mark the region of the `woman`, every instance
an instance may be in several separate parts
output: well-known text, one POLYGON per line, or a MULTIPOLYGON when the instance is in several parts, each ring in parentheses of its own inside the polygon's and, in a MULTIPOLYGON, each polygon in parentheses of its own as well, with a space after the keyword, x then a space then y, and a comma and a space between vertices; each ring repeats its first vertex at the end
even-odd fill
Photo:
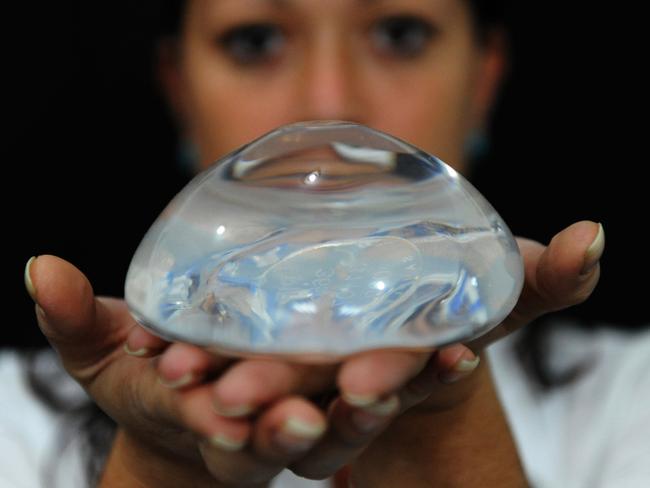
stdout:
MULTIPOLYGON (((94 298, 88 280, 72 265, 52 256, 42 256, 28 262, 25 274, 26 287, 36 302, 40 327, 60 355, 64 368, 120 426, 101 480, 103 486, 264 486, 286 467, 307 478, 325 478, 348 464, 351 486, 523 486, 527 478, 483 352, 485 346, 547 312, 570 306, 587 298, 598 281, 604 237, 601 225, 582 221, 564 230, 546 247, 531 241, 519 240, 526 267, 526 286, 516 309, 496 330, 467 347, 459 344, 433 354, 374 352, 351 358, 336 368, 293 365, 280 361, 242 360, 233 362, 184 344, 167 344, 137 327, 120 300, 94 298), (315 400, 334 391, 338 389, 326 412, 315 400)), ((192 0, 178 5, 179 33, 161 44, 160 76, 185 138, 197 149, 196 170, 274 127, 303 119, 348 119, 391 133, 441 157, 461 172, 467 171, 465 147, 469 135, 483 127, 504 69, 504 38, 484 2, 456 0, 335 0, 192 0)))

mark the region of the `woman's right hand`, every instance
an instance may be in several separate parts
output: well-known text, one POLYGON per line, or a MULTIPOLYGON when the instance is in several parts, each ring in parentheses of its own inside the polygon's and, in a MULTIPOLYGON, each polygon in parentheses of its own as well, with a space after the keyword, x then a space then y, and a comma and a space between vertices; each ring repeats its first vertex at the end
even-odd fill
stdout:
MULTIPOLYGON (((210 371, 211 376, 218 376, 234 364, 246 367, 246 361, 213 355, 200 354, 196 347, 175 343, 160 366, 161 354, 170 345, 139 328, 122 300, 95 297, 90 283, 78 269, 60 258, 44 255, 30 261, 25 273, 26 287, 36 303, 36 314, 40 328, 57 351, 67 372, 80 384, 100 407, 117 422, 119 429, 103 478, 103 486, 265 486, 269 480, 318 440, 325 429, 325 415, 304 397, 290 396, 274 404, 258 421, 257 441, 267 455, 243 457, 238 451, 236 465, 228 461, 251 435, 251 424, 246 420, 219 416, 211 408, 211 384, 196 385, 198 379, 160 378, 156 367, 171 364, 167 376, 174 376, 173 363, 180 360, 186 368, 196 371, 210 371), (195 384, 193 388, 182 392, 182 382, 195 384)), ((293 374, 292 378, 302 378, 301 384, 281 385, 288 365, 279 361, 264 371, 265 388, 258 389, 262 393, 278 388, 289 388, 306 395, 326 390, 334 382, 333 366, 309 367, 309 374, 293 374)))

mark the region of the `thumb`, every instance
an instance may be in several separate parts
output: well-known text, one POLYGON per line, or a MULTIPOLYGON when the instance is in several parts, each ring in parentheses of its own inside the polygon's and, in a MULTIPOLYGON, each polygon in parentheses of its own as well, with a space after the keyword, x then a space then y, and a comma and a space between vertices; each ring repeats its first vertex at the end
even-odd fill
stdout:
POLYGON ((120 300, 95 298, 91 284, 82 272, 68 262, 55 256, 43 255, 28 261, 25 271, 25 287, 36 304, 36 311, 39 327, 50 343, 58 352, 66 369, 75 378, 85 384, 92 380, 115 352, 119 351, 129 331, 135 323, 130 316, 124 303, 120 300))
POLYGON ((604 250, 605 240, 602 225, 587 221, 582 221, 569 226, 554 237, 546 248, 529 241, 520 241, 525 264, 526 281, 520 302, 515 309, 522 323, 528 322, 545 313, 563 309, 584 302, 591 294, 598 282, 600 274, 599 261, 604 250), (537 254, 540 250, 537 246, 542 247, 541 253, 537 254))
POLYGON ((496 328, 467 344, 473 350, 479 350, 502 337, 511 333, 544 314, 567 308, 585 301, 591 294, 598 282, 600 274, 599 260, 604 250, 605 242, 604 233, 602 225, 588 221, 583 221, 571 225, 556 235, 547 246, 525 239, 517 239, 523 257, 525 274, 525 280, 522 292, 515 307, 508 317, 496 328))

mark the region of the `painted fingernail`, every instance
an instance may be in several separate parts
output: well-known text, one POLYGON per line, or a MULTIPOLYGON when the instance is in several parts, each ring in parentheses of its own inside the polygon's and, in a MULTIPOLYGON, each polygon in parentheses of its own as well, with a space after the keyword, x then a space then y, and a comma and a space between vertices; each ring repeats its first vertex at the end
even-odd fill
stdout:
POLYGON ((385 423, 387 418, 398 410, 399 402, 397 396, 393 395, 391 397, 364 408, 360 408, 352 413, 352 420, 356 428, 363 433, 369 433, 375 430, 381 425, 385 423))
POLYGON ((303 452, 311 448, 314 444, 316 440, 322 436, 326 428, 326 424, 322 422, 315 423, 306 421, 296 417, 289 417, 284 423, 281 429, 274 435, 274 441, 285 450, 289 452, 303 452))
POLYGON ((442 372, 439 374, 439 378, 442 383, 448 384, 456 382, 470 375, 478 366, 480 362, 480 356, 476 356, 472 359, 462 359, 455 364, 452 370, 442 372))
POLYGON ((209 442, 214 446, 220 449, 232 452, 240 451, 244 447, 246 443, 246 439, 233 439, 225 434, 221 433, 210 437, 209 442))
POLYGON ((581 272, 582 276, 588 274, 598 263, 604 251, 605 239, 604 229, 601 223, 597 224, 599 226, 597 234, 585 253, 583 265, 581 272))
POLYGON ((172 379, 164 378, 160 375, 158 378, 159 383, 166 387, 171 389, 175 389, 180 388, 187 385, 191 383, 195 378, 194 374, 192 372, 188 372, 178 378, 173 380, 172 379))
POLYGON ((129 343, 125 343, 123 347, 124 351, 128 354, 132 356, 138 357, 142 357, 143 356, 149 352, 149 349, 144 347, 137 349, 131 349, 128 344, 129 343))
POLYGON ((352 394, 347 392, 343 392, 342 396, 345 402, 352 406, 363 408, 375 404, 378 400, 377 396, 373 395, 362 395, 352 394))
POLYGON ((31 267, 37 257, 33 255, 27 262, 25 267, 24 274, 24 281, 25 287, 28 293, 34 302, 36 302, 36 291, 31 278, 31 267))
POLYGON ((223 405, 216 400, 213 400, 213 408, 216 413, 224 417, 242 417, 250 414, 255 410, 252 406, 247 404, 241 405, 227 406, 223 405))

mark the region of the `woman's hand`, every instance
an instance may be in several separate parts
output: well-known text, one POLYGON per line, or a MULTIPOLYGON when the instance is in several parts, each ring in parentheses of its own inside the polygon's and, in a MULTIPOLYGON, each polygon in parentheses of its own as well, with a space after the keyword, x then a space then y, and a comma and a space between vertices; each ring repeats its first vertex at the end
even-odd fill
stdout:
MULTIPOLYGON (((155 459, 192 466, 197 476, 204 472, 195 468, 203 461, 215 478, 229 484, 239 480, 251 483, 267 481, 286 464, 303 476, 323 478, 356 457, 398 414, 417 404, 419 409, 451 409, 473 395, 478 381, 451 383, 469 373, 478 360, 472 350, 459 344, 432 354, 388 351, 367 352, 348 359, 339 368, 292 365, 276 360, 231 361, 183 344, 170 345, 155 361, 130 357, 122 353, 120 345, 126 338, 132 355, 156 355, 166 344, 134 326, 121 302, 94 300, 88 283, 76 269, 49 256, 33 262, 31 273, 35 299, 40 304, 39 321, 44 332, 59 351, 69 372, 83 384, 94 398, 122 427, 124 440, 117 440, 127 451, 135 446, 154 446, 155 459), (342 396, 331 403, 327 416, 306 398, 327 391, 336 384, 342 396), (167 388, 156 382, 154 362, 167 388), (174 460, 168 454, 182 451, 174 460)), ((589 296, 598 279, 598 259, 603 250, 598 225, 584 221, 568 228, 556 236, 548 247, 528 241, 520 241, 526 269, 526 283, 519 303, 503 324, 471 345, 477 353, 491 340, 507 334, 541 314, 577 303, 589 296)))
MULTIPOLYGON (((528 486, 503 410, 495 391, 489 370, 483 365, 467 380, 448 385, 440 385, 423 401, 418 403, 417 388, 413 400, 417 405, 401 415, 351 463, 350 479, 356 488, 406 486, 415 488, 433 486, 482 486, 519 487, 528 486)), ((525 271, 525 283, 520 299, 512 312, 499 327, 468 345, 478 353, 487 345, 521 327, 542 314, 574 305, 588 298, 599 280, 599 261, 604 249, 604 234, 601 226, 590 222, 581 222, 571 226, 555 236, 548 247, 521 238, 518 242, 524 259, 525 271)), ((453 346, 458 350, 464 346, 453 346)))
MULTIPOLYGON (((147 355, 154 356, 166 347, 166 343, 147 334, 148 351, 141 348, 126 351, 124 346, 129 333, 133 333, 132 339, 137 341, 139 332, 123 301, 109 298, 96 298, 88 281, 80 271, 65 261, 53 256, 41 256, 29 262, 25 272, 26 287, 36 303, 36 314, 40 328, 57 351, 67 372, 83 386, 95 402, 117 422, 119 430, 101 486, 145 486, 160 487, 197 486, 234 486, 227 483, 219 484, 205 466, 202 451, 211 449, 210 438, 225 432, 235 443, 248 438, 250 427, 247 422, 225 421, 209 410, 194 411, 191 406, 203 393, 199 389, 179 398, 177 392, 161 384, 155 366, 157 358, 142 358, 147 355)), ((214 374, 234 363, 232 359, 211 356, 210 367, 214 374)), ((188 364, 199 369, 207 366, 199 361, 188 364)))

